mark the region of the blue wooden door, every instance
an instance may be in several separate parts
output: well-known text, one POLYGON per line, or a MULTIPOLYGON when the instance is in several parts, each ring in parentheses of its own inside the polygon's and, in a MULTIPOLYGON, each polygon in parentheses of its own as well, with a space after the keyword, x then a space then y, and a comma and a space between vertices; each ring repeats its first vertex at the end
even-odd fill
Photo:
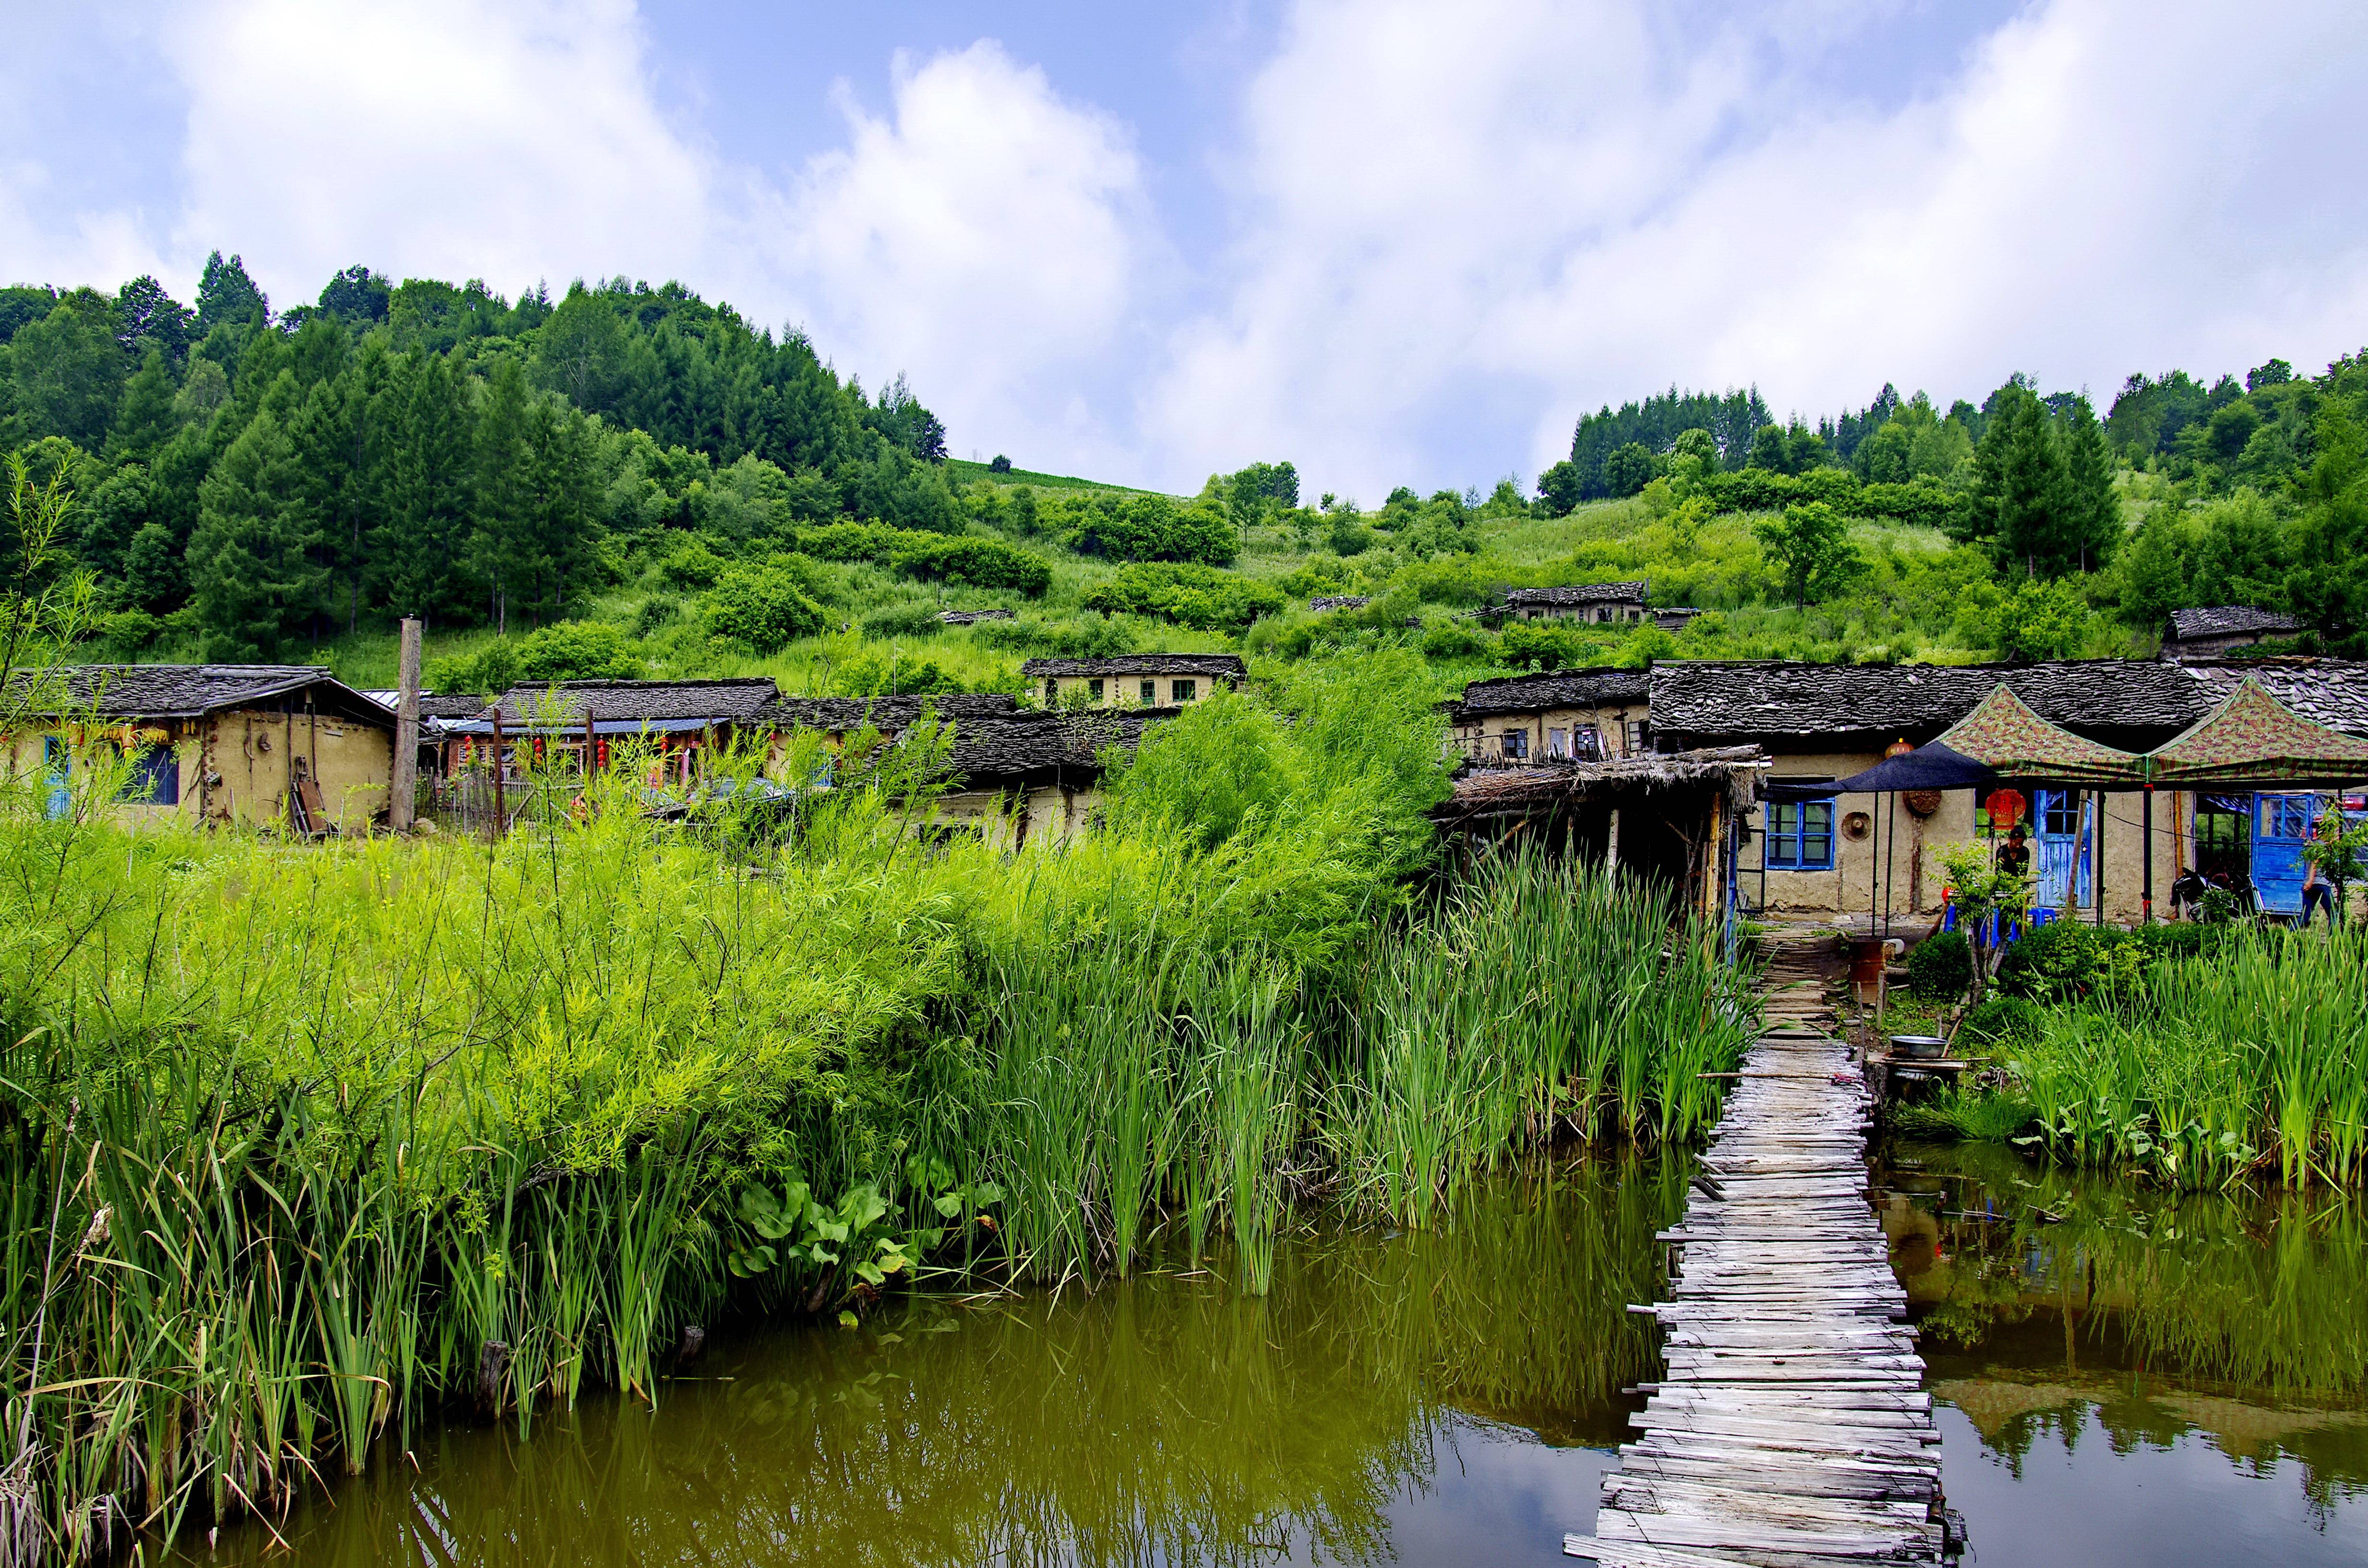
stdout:
POLYGON ((70 778, 71 751, 65 738, 60 735, 52 734, 44 737, 44 757, 47 778, 46 814, 51 820, 61 820, 71 812, 70 778))
POLYGON ((2033 868, 2036 874, 2035 903, 2041 908, 2064 911, 2091 903, 2091 840, 2094 797, 2073 791, 2042 790, 2035 792, 2033 868))
POLYGON ((2264 794, 2254 796, 2252 852, 2250 872, 2260 909, 2266 913, 2300 914, 2305 869, 2301 852, 2319 812, 2320 801, 2314 793, 2264 794))

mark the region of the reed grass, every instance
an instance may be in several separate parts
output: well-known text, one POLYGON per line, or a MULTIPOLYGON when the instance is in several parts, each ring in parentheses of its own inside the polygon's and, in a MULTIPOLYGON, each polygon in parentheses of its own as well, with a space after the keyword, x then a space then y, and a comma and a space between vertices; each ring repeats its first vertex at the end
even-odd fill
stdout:
POLYGON ((2061 1157, 2083 1164, 2129 1164, 2176 1187, 2192 1188, 2226 1184, 2271 1169, 2283 1186, 2356 1186, 2368 1170, 2368 932, 2343 926, 2328 932, 2251 932, 2202 955, 2156 962, 2120 987, 2045 1012, 2009 1063, 2012 1092, 2036 1113, 2031 1139, 2061 1157))

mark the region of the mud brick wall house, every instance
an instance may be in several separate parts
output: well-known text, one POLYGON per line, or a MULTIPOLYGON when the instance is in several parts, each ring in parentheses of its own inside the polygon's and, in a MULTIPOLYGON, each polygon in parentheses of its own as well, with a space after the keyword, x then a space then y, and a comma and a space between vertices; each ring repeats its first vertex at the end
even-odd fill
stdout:
POLYGON ((1517 764, 1552 759, 1590 761, 1644 754, 1653 749, 1647 716, 1651 676, 1645 669, 1595 668, 1469 683, 1460 699, 1441 705, 1456 744, 1469 761, 1483 764, 1517 764))
POLYGON ((20 778, 37 774, 49 779, 53 810, 64 810, 74 768, 100 746, 130 757, 133 765, 114 808, 125 821, 179 818, 194 824, 266 825, 304 834, 362 831, 385 810, 391 778, 394 715, 320 667, 233 665, 83 665, 58 672, 53 688, 28 694, 51 716, 10 739, 10 763, 20 778))
POLYGON ((1048 709, 1067 702, 1103 708, 1182 707, 1202 700, 1220 687, 1232 687, 1243 679, 1247 671, 1241 657, 1224 654, 1146 653, 1104 658, 1042 658, 1026 661, 1021 671, 1048 709))
POLYGON ((1103 801, 1101 753, 1112 746, 1133 751, 1147 728, 1177 716, 1180 709, 1169 708, 1099 712, 1017 712, 958 722, 947 764, 954 786, 937 804, 940 827, 975 833, 991 846, 1009 852, 1064 845, 1092 827, 1103 801))
POLYGON ((2267 639, 2294 637, 2304 629, 2292 615, 2239 605, 2176 610, 2172 613, 2161 650, 2165 658, 2216 655, 2257 644, 2267 639))
POLYGON ((1654 619, 1653 612, 1646 608, 1647 583, 1644 581, 1512 589, 1508 592, 1500 614, 1507 619, 1564 619, 1593 624, 1628 624, 1654 619))
POLYGON ((529 756, 549 765, 582 769, 587 745, 596 767, 609 764, 611 752, 632 744, 649 752, 653 783, 682 782, 696 777, 707 755, 744 735, 768 733, 767 720, 780 695, 769 676, 700 680, 584 680, 516 686, 469 721, 439 721, 445 752, 444 773, 448 778, 485 768, 495 754, 496 723, 504 776, 518 777, 529 756))
MULTIPOLYGON (((1975 790, 1881 796, 1819 792, 1815 786, 1864 771, 1898 743, 1918 745, 1941 734, 2002 682, 2043 718, 2088 739, 2129 751, 2151 750, 2203 717, 2226 693, 2173 663, 2111 660, 2011 665, 1832 665, 1739 662, 1665 662, 1653 669, 1650 712, 1656 743, 1667 749, 1752 744, 1770 754, 1769 794, 1737 858, 1737 892, 1746 905, 1780 916, 1928 918, 1941 909, 1943 878, 1933 849, 1977 836, 1975 790)), ((2137 794, 2060 790, 2034 791, 2026 825, 2041 906, 2095 918, 2100 890, 2105 918, 2127 923, 2141 917, 2146 811, 2137 794), (2101 879, 2095 848, 2102 832, 2101 879)), ((2194 859, 2194 800, 2182 792, 2163 792, 2153 802, 2153 885, 2157 911, 2166 910, 2170 884, 2194 859)))

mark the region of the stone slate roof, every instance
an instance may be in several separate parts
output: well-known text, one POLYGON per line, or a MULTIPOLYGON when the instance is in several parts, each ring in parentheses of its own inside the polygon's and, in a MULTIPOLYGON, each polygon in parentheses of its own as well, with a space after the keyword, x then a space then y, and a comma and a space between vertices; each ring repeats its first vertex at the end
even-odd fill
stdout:
POLYGON ((2291 615, 2243 605, 2175 610, 2171 615, 2170 636, 2175 641, 2261 632, 2294 632, 2302 630, 2301 623, 2291 615))
POLYGON ((523 724, 529 713, 542 726, 581 727, 587 703, 595 724, 649 725, 655 728, 696 728, 710 724, 747 724, 760 721, 779 699, 778 687, 768 676, 700 680, 593 680, 518 685, 479 715, 489 721, 497 707, 505 727, 523 724))
POLYGON ((1663 661, 1652 670, 1650 710, 1655 731, 1664 736, 1812 739, 1879 733, 1921 743, 1967 715, 2001 680, 2043 718, 2081 734, 2129 749, 2146 749, 2196 721, 2218 699, 2180 665, 2156 661, 2097 660, 2012 665, 1851 665, 1764 662, 1663 661))
POLYGON ((916 722, 925 710, 932 708, 940 721, 952 722, 959 730, 977 720, 1014 713, 1018 705, 1015 697, 1001 693, 868 698, 778 698, 765 717, 771 727, 844 732, 869 725, 885 734, 899 732, 916 722))
POLYGON ((424 722, 431 720, 465 720, 474 718, 489 705, 482 695, 461 693, 448 694, 423 694, 419 700, 419 717, 424 722))
POLYGON ((940 623, 959 626, 991 620, 1011 620, 1016 619, 1016 613, 1012 609, 996 608, 973 610, 946 610, 939 613, 937 619, 940 623))
POLYGON ((948 767, 968 788, 984 789, 1053 779, 1066 773, 1081 783, 1099 775, 1098 753, 1111 744, 1134 749, 1147 726, 1176 717, 1180 709, 1152 709, 1075 712, 1030 711, 975 720, 957 725, 948 767))
POLYGON ((2353 736, 2368 737, 2368 662, 2319 657, 2284 657, 2257 660, 2189 661, 2174 666, 2207 688, 2207 707, 2233 694, 2250 675, 2273 697, 2305 717, 2353 736))
POLYGON ((1360 608, 1371 603, 1371 596, 1326 596, 1312 598, 1309 602, 1310 610, 1319 613, 1360 608))
POLYGON ((1144 653, 1104 658, 1042 658, 1027 660, 1022 666, 1023 675, 1033 679, 1053 676, 1123 676, 1133 675, 1203 676, 1238 679, 1246 674, 1245 661, 1235 655, 1190 653, 1144 653))
POLYGON ((1536 608, 1644 601, 1646 596, 1647 582, 1635 581, 1531 588, 1510 589, 1506 595, 1507 608, 1536 608))
MULTIPOLYGON (((326 667, 258 665, 95 665, 71 667, 55 673, 63 678, 60 689, 40 704, 123 719, 185 719, 243 707, 302 708, 308 695, 315 711, 392 726, 393 714, 336 679, 326 667)), ((19 672, 20 686, 30 678, 31 672, 19 672)))
POLYGON ((1603 667, 1476 681, 1468 684, 1461 699, 1442 705, 1451 723, 1474 722, 1491 715, 1532 712, 1546 709, 1639 705, 1647 703, 1651 678, 1649 671, 1603 667))

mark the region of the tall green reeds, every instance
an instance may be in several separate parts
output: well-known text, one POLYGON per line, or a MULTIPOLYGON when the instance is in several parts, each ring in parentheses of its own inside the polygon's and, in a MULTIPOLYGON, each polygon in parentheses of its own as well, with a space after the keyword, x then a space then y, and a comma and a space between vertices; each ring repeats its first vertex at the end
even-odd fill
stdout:
POLYGON ((2019 1045, 2010 1065, 2015 1088, 2037 1113, 2035 1138, 2058 1153, 2082 1163, 2132 1163, 2174 1187, 2197 1187, 2231 1182, 2260 1167, 2274 1167, 2283 1185, 2356 1185, 2368 1166, 2368 930, 2347 926, 2326 932, 2253 932, 2199 956, 2158 960, 2117 989, 2044 1012, 2034 1035, 2019 1045))
POLYGON ((1349 1040, 1326 1090, 1320 1137, 1361 1199, 1413 1223, 1426 1221, 1461 1172, 1566 1129, 1584 1138, 1612 1131, 1631 1138, 1689 1139, 1715 1119, 1720 1095, 1706 1073, 1729 1070, 1739 1058, 1751 1025, 1751 998, 1740 974, 1720 959, 1712 931, 1674 909, 1664 893, 1577 864, 1524 852, 1489 861, 1417 919, 1381 942, 1356 977, 1349 1040))

